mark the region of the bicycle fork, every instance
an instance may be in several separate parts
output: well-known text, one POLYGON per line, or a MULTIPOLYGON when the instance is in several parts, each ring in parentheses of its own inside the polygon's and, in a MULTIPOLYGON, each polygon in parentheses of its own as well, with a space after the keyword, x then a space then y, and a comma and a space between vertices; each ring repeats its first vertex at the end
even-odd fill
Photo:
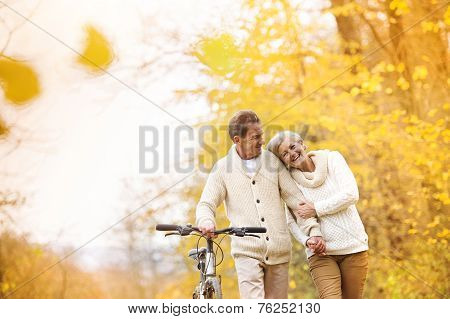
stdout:
POLYGON ((207 241, 207 249, 203 258, 200 259, 199 269, 201 270, 200 275, 200 282, 201 284, 199 294, 199 299, 205 299, 205 294, 207 293, 205 289, 206 287, 207 279, 210 278, 216 277, 216 258, 215 254, 213 250, 213 242, 210 238, 207 241))

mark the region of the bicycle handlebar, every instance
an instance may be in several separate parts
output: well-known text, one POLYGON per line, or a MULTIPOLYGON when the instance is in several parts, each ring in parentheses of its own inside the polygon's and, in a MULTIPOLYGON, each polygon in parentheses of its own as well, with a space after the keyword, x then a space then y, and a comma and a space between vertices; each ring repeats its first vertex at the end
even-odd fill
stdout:
POLYGON ((267 231, 267 229, 263 227, 243 227, 244 230, 245 228, 245 232, 248 233, 266 233, 267 231))
MULTIPOLYGON (((251 233, 266 233, 267 229, 263 227, 232 227, 223 229, 216 230, 212 233, 219 235, 220 234, 226 234, 233 235, 241 237, 246 236, 252 236, 251 233)), ((198 228, 191 225, 181 226, 177 225, 165 224, 156 224, 156 231, 174 231, 178 232, 182 236, 186 235, 190 235, 191 231, 201 232, 198 228)), ((252 235, 256 238, 258 236, 252 235)))
POLYGON ((159 231, 176 231, 180 228, 179 227, 178 225, 164 224, 157 224, 156 226, 156 230, 159 231))

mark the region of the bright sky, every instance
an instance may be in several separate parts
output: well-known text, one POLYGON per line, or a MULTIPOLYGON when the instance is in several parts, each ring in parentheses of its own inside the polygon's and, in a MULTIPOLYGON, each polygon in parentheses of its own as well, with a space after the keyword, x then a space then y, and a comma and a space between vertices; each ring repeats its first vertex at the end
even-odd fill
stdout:
MULTIPOLYGON (((20 190, 26 198, 26 206, 14 214, 19 230, 30 233, 33 239, 56 247, 68 245, 77 247, 118 220, 126 211, 134 208, 123 200, 123 180, 127 179, 137 183, 135 190, 145 192, 139 181, 150 175, 139 174, 138 131, 140 125, 177 126, 178 122, 108 75, 96 76, 89 75, 75 61, 76 57, 72 51, 28 22, 15 33, 6 53, 11 56, 25 58, 38 70, 44 93, 28 107, 18 111, 12 106, 2 106, 2 116, 19 127, 11 135, 20 137, 29 136, 20 148, 2 160, 2 169, 12 174, 11 178, 1 181, 3 187, 20 190)), ((206 113, 206 105, 201 102, 174 105, 172 94, 175 89, 193 87, 192 75, 197 70, 179 63, 185 59, 181 54, 168 55, 153 69, 138 70, 137 66, 159 54, 159 50, 184 52, 202 30, 225 25, 228 18, 221 16, 232 8, 230 0, 213 2, 205 0, 186 1, 180 0, 160 1, 77 1, 43 0, 30 20, 69 46, 80 51, 84 24, 91 23, 97 27, 110 39, 117 57, 109 72, 182 120, 192 124, 196 116, 206 113), (168 30, 179 34, 179 40, 174 41, 167 39, 168 30), (166 66, 172 67, 171 73, 164 72, 166 66)), ((85 250, 93 252, 98 248, 114 245, 112 232, 99 238, 85 250)), ((10 2, 11 7, 27 16, 34 6, 31 2, 10 2)), ((13 25, 17 25, 21 18, 4 8, 0 13, 13 25)), ((0 144, 3 152, 7 145, 0 144)))
MULTIPOLYGON (((77 247, 105 229, 124 215, 126 209, 134 209, 124 199, 123 180, 130 180, 137 193, 146 191, 144 180, 149 175, 139 174, 138 131, 140 125, 154 125, 161 130, 162 125, 176 126, 178 122, 108 75, 92 76, 77 64, 75 53, 53 38, 54 37, 80 52, 84 24, 92 24, 104 33, 111 42, 117 58, 108 71, 112 74, 185 122, 192 124, 198 116, 209 113, 203 101, 180 103, 172 100, 174 89, 195 87, 199 73, 192 63, 181 63, 187 59, 183 54, 202 32, 214 30, 225 31, 232 26, 234 17, 239 11, 239 1, 225 0, 217 1, 201 0, 131 1, 41 0, 31 20, 49 34, 26 22, 14 35, 5 54, 28 61, 38 70, 44 93, 28 107, 19 110, 10 105, 0 107, 0 114, 10 123, 18 123, 10 136, 23 138, 26 142, 2 161, 2 170, 12 175, 0 181, 2 187, 19 190, 26 199, 26 204, 19 212, 13 211, 19 230, 30 233, 32 239, 59 247, 70 246, 77 247), (156 65, 139 71, 138 66, 160 54, 161 50, 180 53, 167 55, 156 65), (168 34, 178 33, 178 40, 168 39, 168 34)), ((114 244, 115 232, 108 232, 84 249, 82 256, 87 265, 101 265, 101 248, 105 251, 114 244)), ((27 17, 37 1, 8 1, 14 9, 27 17)), ((21 22, 21 18, 4 7, 0 13, 13 27, 21 22)), ((309 12, 301 17, 307 24, 312 17, 309 12)), ((0 145, 0 155, 9 146, 4 143, 0 145)))

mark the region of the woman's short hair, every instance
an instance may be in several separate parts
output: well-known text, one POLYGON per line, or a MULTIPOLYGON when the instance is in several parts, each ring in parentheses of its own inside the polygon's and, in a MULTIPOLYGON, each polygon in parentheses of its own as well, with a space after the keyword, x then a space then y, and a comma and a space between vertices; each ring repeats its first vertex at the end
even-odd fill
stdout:
POLYGON ((281 131, 276 134, 269 142, 265 148, 274 154, 278 157, 281 158, 281 154, 279 154, 279 148, 280 146, 287 137, 295 141, 301 141, 303 140, 300 134, 290 131, 281 131))

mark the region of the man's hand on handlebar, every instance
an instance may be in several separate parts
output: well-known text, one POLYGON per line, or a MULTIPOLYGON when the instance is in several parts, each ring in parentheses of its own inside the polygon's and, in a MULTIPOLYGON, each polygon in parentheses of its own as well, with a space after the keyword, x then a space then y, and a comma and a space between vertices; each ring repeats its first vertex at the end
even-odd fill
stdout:
POLYGON ((202 225, 198 226, 199 230, 201 231, 203 235, 205 235, 209 238, 217 238, 217 236, 218 235, 214 234, 215 229, 215 225, 213 224, 204 224, 206 225, 202 225))

